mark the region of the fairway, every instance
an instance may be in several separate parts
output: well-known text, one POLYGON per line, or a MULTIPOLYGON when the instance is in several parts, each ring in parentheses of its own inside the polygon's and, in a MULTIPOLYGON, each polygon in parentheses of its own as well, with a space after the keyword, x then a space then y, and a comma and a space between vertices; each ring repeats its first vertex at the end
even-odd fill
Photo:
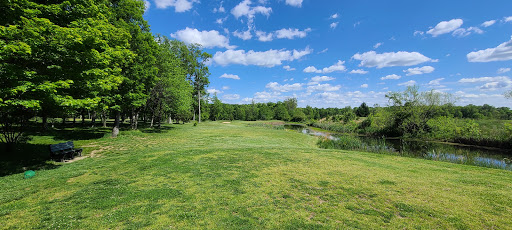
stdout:
MULTIPOLYGON (((24 180, 22 173, 0 177, 0 229, 127 229, 322 229, 379 228, 468 229, 503 229, 512 227, 512 172, 502 170, 369 153, 321 149, 316 146, 318 138, 301 134, 295 131, 250 126, 251 122, 204 122, 195 127, 191 124, 164 126, 161 130, 145 129, 134 131, 123 131, 117 139, 107 137, 76 142, 77 147, 84 147, 85 159, 70 163, 59 163, 55 169, 39 170, 34 178, 24 180)), ((58 143, 48 137, 47 143, 58 143)))

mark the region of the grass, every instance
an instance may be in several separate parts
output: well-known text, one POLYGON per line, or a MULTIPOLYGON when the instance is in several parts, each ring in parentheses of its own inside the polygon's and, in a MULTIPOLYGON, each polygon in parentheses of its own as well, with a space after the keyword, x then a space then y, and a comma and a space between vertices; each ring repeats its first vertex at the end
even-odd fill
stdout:
MULTIPOLYGON (((33 179, 23 179, 23 174, 15 172, 0 178, 0 229, 60 228, 71 229, 143 228, 148 229, 195 229, 199 228, 222 229, 307 229, 358 228, 503 229, 511 227, 512 199, 512 172, 508 171, 395 156, 339 150, 321 149, 316 146, 317 138, 291 131, 248 126, 249 122, 235 122, 228 124, 217 122, 204 122, 195 127, 191 124, 166 126, 157 133, 149 129, 122 132, 120 138, 96 137, 76 141, 78 146, 84 147, 85 154, 95 156, 68 164, 46 162, 56 167, 39 169, 33 179)), ((55 135, 45 136, 34 136, 30 143, 36 145, 59 142, 55 135)))

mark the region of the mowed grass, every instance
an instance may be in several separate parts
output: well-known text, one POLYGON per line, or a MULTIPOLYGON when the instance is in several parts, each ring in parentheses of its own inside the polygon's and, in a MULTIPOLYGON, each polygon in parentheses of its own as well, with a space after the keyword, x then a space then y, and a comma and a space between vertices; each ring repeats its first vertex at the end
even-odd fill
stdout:
MULTIPOLYGON (((304 229, 361 228, 365 229, 386 228, 455 229, 503 229, 512 227, 512 172, 501 170, 377 154, 321 149, 316 146, 317 138, 290 131, 248 126, 249 122, 234 122, 228 125, 217 122, 204 122, 195 127, 190 124, 166 126, 160 131, 143 130, 122 132, 118 139, 104 138, 78 141, 85 149, 85 154, 94 156, 68 164, 57 163, 59 167, 37 171, 36 178, 24 179, 22 173, 0 177, 0 229, 56 228, 61 229, 198 229, 304 229)), ((37 137, 34 141, 48 142, 52 137, 37 137)))

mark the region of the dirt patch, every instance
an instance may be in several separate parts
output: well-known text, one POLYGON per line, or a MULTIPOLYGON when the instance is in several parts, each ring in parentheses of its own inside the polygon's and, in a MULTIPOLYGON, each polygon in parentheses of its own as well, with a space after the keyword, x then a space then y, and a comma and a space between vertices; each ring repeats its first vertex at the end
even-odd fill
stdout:
POLYGON ((222 122, 222 124, 230 124, 232 122, 222 122))

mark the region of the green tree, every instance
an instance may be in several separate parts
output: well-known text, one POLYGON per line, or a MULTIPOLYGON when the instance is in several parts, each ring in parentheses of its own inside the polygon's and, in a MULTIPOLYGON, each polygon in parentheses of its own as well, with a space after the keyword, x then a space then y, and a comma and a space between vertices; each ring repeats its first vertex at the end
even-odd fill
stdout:
POLYGON ((355 110, 357 116, 362 117, 366 117, 370 114, 370 110, 366 103, 364 101, 356 110, 356 112, 355 110))

